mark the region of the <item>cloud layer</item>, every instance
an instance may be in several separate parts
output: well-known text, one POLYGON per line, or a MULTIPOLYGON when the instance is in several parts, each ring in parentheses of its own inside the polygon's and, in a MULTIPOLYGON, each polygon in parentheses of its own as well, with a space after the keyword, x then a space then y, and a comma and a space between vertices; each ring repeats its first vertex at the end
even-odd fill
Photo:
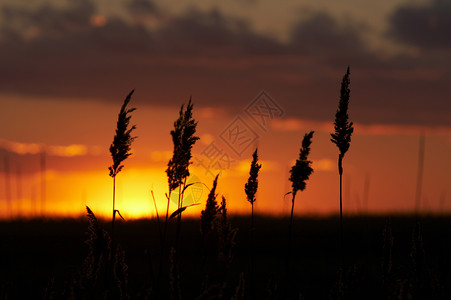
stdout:
POLYGON ((401 7, 393 13, 390 20, 391 24, 390 34, 395 38, 405 43, 418 47, 423 50, 433 50, 446 51, 451 49, 451 40, 449 37, 451 34, 451 4, 449 1, 437 0, 432 0, 428 5, 414 6, 407 6, 401 7))
POLYGON ((353 119, 361 123, 377 123, 451 126, 449 115, 451 110, 450 91, 451 67, 449 5, 443 1, 433 1, 421 7, 404 5, 387 17, 388 27, 385 38, 389 42, 405 48, 396 54, 372 48, 366 42, 369 30, 363 23, 339 21, 325 11, 314 11, 294 24, 288 42, 255 32, 247 21, 226 14, 219 10, 203 11, 194 8, 176 16, 167 13, 151 1, 141 0, 129 1, 123 8, 126 17, 101 15, 95 1, 83 0, 61 7, 48 4, 28 9, 5 5, 0 8, 2 23, 0 29, 0 92, 5 93, 67 97, 95 97, 106 101, 122 99, 130 88, 136 88, 137 104, 178 105, 192 95, 197 105, 243 109, 259 91, 266 89, 292 117, 322 121, 331 119, 336 108, 340 81, 347 66, 351 64, 351 111, 353 119))

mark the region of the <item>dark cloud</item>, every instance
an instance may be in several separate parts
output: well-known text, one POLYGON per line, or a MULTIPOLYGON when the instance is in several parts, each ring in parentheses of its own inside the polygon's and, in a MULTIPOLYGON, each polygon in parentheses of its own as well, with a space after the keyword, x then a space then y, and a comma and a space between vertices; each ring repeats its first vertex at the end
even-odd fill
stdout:
POLYGON ((226 106, 237 111, 243 108, 263 89, 267 90, 292 117, 326 120, 332 119, 338 99, 339 85, 347 65, 351 65, 351 86, 355 121, 366 123, 401 123, 450 125, 451 120, 442 112, 451 110, 445 96, 451 92, 449 85, 449 64, 443 64, 444 56, 419 56, 400 55, 393 58, 384 58, 368 48, 363 37, 368 29, 351 21, 344 23, 323 12, 314 13, 294 26, 290 41, 283 43, 273 38, 254 32, 246 21, 227 16, 217 10, 203 12, 193 9, 177 17, 167 15, 150 1, 136 0, 128 3, 127 11, 139 21, 133 22, 107 16, 102 19, 93 3, 87 0, 62 9, 47 5, 30 11, 3 6, 2 13, 9 25, 1 27, 0 54, 0 90, 4 93, 17 93, 66 97, 94 97, 118 101, 132 88, 136 88, 135 100, 138 106, 147 103, 178 106, 192 94, 197 105, 226 106), (144 14, 159 24, 151 30, 141 18, 144 14))
POLYGON ((3 67, 0 72, 1 81, 0 86, 3 91, 10 92, 20 91, 26 93, 50 94, 74 96, 90 96, 88 89, 95 89, 103 81, 102 77, 106 76, 107 81, 111 79, 111 73, 119 73, 116 78, 127 69, 128 65, 136 58, 142 59, 151 47, 149 32, 143 28, 135 25, 129 25, 117 19, 108 20, 103 26, 97 26, 90 21, 97 13, 94 6, 78 1, 79 4, 63 10, 50 6, 44 6, 34 10, 27 11, 9 8, 3 10, 5 15, 12 19, 17 15, 22 19, 21 25, 16 32, 8 27, 8 38, 2 38, 0 42, 1 51, 0 63, 3 67), (32 30, 33 36, 26 37, 27 30, 32 30))
MULTIPOLYGON (((9 33, 0 42, 0 63, 3 67, 0 71, 0 87, 3 92, 18 92, 36 94, 48 94, 60 96, 94 96, 107 98, 135 87, 150 93, 163 88, 173 91, 175 83, 185 96, 196 91, 200 81, 208 81, 230 75, 232 65, 228 61, 239 60, 254 55, 270 55, 279 51, 281 47, 278 43, 268 38, 253 34, 244 22, 224 17, 218 12, 202 13, 193 10, 178 18, 169 18, 160 29, 151 31, 140 24, 130 24, 120 19, 108 19, 103 26, 93 26, 89 20, 98 13, 93 5, 74 5, 68 9, 62 10, 49 6, 45 6, 33 11, 4 8, 12 20, 17 16, 23 19, 21 29, 26 30, 30 28, 36 32, 32 38, 23 37, 21 32, 7 28, 9 33), (216 62, 227 65, 227 70, 219 74, 216 62)), ((210 85, 210 87, 221 86, 218 82, 210 85)), ((163 103, 167 104, 167 100, 159 100, 163 103)), ((173 101, 179 103, 181 98, 173 101)))
POLYGON ((430 3, 416 6, 405 5, 398 8, 392 15, 390 19, 390 23, 391 27, 389 33, 393 37, 402 42, 425 49, 446 49, 448 52, 451 48, 451 1, 434 0, 430 3))
POLYGON ((32 30, 35 30, 35 34, 41 37, 50 37, 57 38, 62 36, 63 34, 80 32, 89 29, 90 23, 90 17, 95 13, 95 6, 90 1, 78 1, 71 4, 69 8, 64 10, 57 9, 50 4, 46 4, 40 7, 36 11, 24 10, 23 8, 15 6, 3 6, 0 11, 2 18, 3 27, 15 29, 25 37, 29 36, 31 38, 33 34, 32 30))
POLYGON ((352 53, 356 50, 360 50, 364 45, 358 29, 349 25, 340 24, 338 21, 328 14, 324 12, 315 13, 307 19, 295 25, 292 32, 292 46, 296 48, 299 51, 310 55, 315 54, 322 54, 343 53, 347 52, 352 53))
POLYGON ((160 14, 160 10, 156 5, 156 4, 151 1, 147 0, 131 0, 127 5, 128 10, 133 14, 143 16, 155 15, 159 15, 160 14))
POLYGON ((355 60, 356 54, 360 56, 367 52, 365 45, 362 39, 362 29, 353 24, 341 24, 330 15, 324 12, 317 12, 305 20, 295 25, 292 32, 292 47, 295 52, 305 54, 311 56, 322 56, 332 60, 343 62, 344 61, 350 63, 355 60))
POLYGON ((249 28, 247 23, 241 20, 232 18, 225 18, 219 11, 215 10, 205 13, 200 12, 196 10, 191 10, 181 17, 172 19, 167 25, 158 32, 158 43, 164 47, 164 52, 168 53, 209 57, 236 57, 244 55, 267 55, 280 54, 282 50, 282 46, 277 42, 269 38, 253 33, 249 28))

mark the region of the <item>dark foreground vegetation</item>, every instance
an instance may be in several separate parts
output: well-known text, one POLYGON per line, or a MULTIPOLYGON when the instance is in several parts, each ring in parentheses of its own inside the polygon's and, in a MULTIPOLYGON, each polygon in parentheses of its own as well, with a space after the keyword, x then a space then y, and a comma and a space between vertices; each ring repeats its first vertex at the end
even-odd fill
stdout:
MULTIPOLYGON (((202 239, 200 219, 183 218, 177 264, 172 264, 171 259, 160 247, 160 235, 157 222, 153 220, 117 221, 115 232, 115 243, 123 249, 122 275, 114 277, 113 282, 121 281, 121 292, 114 288, 107 294, 108 299, 128 298, 137 299, 245 299, 281 299, 285 298, 322 299, 451 299, 451 225, 451 217, 423 217, 418 220, 412 217, 348 217, 344 220, 345 268, 341 270, 339 218, 297 218, 293 224, 291 263, 288 272, 285 264, 288 218, 270 218, 256 215, 254 219, 253 246, 250 245, 251 223, 248 217, 233 217, 229 220, 233 228, 238 228, 230 260, 224 264, 224 256, 218 255, 218 234, 212 234, 207 238, 202 239), (253 274, 251 279, 251 254, 253 258, 253 274), (179 282, 179 287, 174 287, 173 282, 179 282), (175 273, 180 280, 173 279, 175 273), (172 270, 177 265, 178 271, 172 270)), ((83 298, 94 299, 98 296, 93 289, 82 288, 91 249, 86 241, 92 239, 87 219, 77 220, 17 221, 0 223, 0 295, 2 299, 58 299, 83 298)), ((175 235, 177 225, 174 219, 168 229, 168 244, 175 235)), ((109 229, 112 223, 103 223, 104 228, 109 229)))
MULTIPOLYGON (((113 160, 108 173, 113 179, 112 216, 111 223, 103 224, 87 206, 87 218, 79 220, 0 222, 0 299, 265 299, 451 299, 450 255, 451 251, 451 217, 348 217, 343 220, 342 195, 343 158, 350 145, 353 126, 348 117, 350 72, 348 67, 341 84, 340 98, 331 141, 339 147, 338 168, 340 179, 340 215, 335 218, 303 218, 294 220, 294 207, 297 192, 302 192, 313 170, 309 155, 314 131, 304 134, 298 158, 290 173, 292 202, 290 218, 273 218, 254 215, 253 205, 256 200, 259 168, 257 148, 254 152, 247 183, 243 183, 251 213, 250 218, 231 218, 227 213, 227 200, 222 196, 221 203, 216 192, 219 173, 214 180, 199 219, 182 218, 183 212, 192 205, 184 203, 184 193, 193 183, 188 182, 193 146, 199 138, 195 135, 197 123, 192 114, 193 106, 190 98, 187 106, 182 105, 171 134, 174 147, 167 169, 168 189, 165 215, 157 215, 156 220, 125 221, 115 206, 116 175, 124 168, 123 162, 130 156, 135 126, 130 124, 132 108, 128 108, 133 90, 126 97, 119 113, 114 137, 109 149, 113 160), (177 209, 169 215, 171 195, 177 195, 177 209)), ((417 200, 421 196, 418 181, 417 200)))

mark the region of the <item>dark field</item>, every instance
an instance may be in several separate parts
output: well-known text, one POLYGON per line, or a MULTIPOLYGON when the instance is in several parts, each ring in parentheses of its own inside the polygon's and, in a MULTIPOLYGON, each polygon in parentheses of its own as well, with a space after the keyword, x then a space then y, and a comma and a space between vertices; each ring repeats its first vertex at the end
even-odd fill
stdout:
MULTIPOLYGON (((232 299, 243 272, 245 285, 244 296, 250 300, 253 288, 255 299, 276 299, 300 294, 305 299, 382 299, 398 297, 402 299, 451 299, 450 289, 451 217, 420 217, 421 233, 414 239, 415 217, 348 217, 344 218, 345 262, 344 272, 340 273, 339 234, 339 218, 299 218, 294 221, 291 269, 287 277, 285 262, 289 219, 273 218, 260 216, 255 219, 254 258, 254 286, 252 282, 250 256, 250 219, 243 217, 231 218, 232 227, 239 229, 229 271, 224 273, 217 261, 216 239, 213 235, 202 244, 199 220, 183 220, 182 225, 179 259, 182 299, 194 299, 201 294, 202 286, 212 287, 216 284, 223 287, 223 299, 232 299), (383 257, 389 262, 389 251, 384 251, 383 233, 387 219, 390 219, 393 238, 392 263, 385 273, 382 271, 383 257), (204 280, 208 272, 208 281, 204 280)), ((35 220, 30 221, 0 222, 0 290, 2 299, 27 299, 58 298, 70 294, 71 284, 81 271, 81 267, 88 252, 87 238, 88 220, 71 220, 49 221, 35 220)), ((169 299, 169 268, 167 252, 162 259, 157 221, 141 220, 116 223, 116 242, 123 247, 128 268, 127 294, 133 299, 146 298, 152 285, 154 299, 169 299), (163 261, 157 292, 155 289, 160 262, 163 261)), ((175 232, 175 221, 168 229, 168 244, 173 243, 175 232)), ((110 223, 104 223, 105 230, 110 231, 110 223)), ((219 298, 218 291, 211 299, 219 298)))

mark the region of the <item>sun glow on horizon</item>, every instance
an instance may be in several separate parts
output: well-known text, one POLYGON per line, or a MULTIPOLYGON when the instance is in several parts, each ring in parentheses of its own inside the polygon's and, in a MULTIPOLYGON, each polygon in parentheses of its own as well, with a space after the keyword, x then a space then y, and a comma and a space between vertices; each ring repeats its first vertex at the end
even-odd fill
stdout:
MULTIPOLYGON (((6 160, 11 159, 10 173, 5 172, 5 162, 0 161, 0 182, 3 188, 0 192, 0 219, 48 216, 53 217, 77 217, 86 215, 85 206, 89 206, 97 216, 109 220, 112 214, 112 178, 108 176, 107 167, 111 159, 106 148, 97 146, 98 141, 70 143, 46 141, 47 166, 44 174, 40 167, 42 145, 33 141, 0 139, 0 147, 6 160), (24 174, 20 175, 16 167, 21 167, 24 174)), ((345 213, 353 214, 413 211, 418 149, 418 127, 365 126, 357 124, 349 152, 346 157, 346 175, 344 179, 344 203, 345 213)), ((259 138, 259 162, 263 165, 260 173, 255 212, 264 215, 283 216, 289 214, 290 198, 283 196, 291 190, 288 178, 290 169, 299 154, 300 140, 305 130, 316 130, 311 152, 314 172, 308 182, 307 187, 296 200, 295 215, 328 215, 338 213, 337 198, 338 185, 336 148, 330 143, 329 132, 333 126, 324 122, 298 121, 294 119, 286 123, 277 121, 259 138)), ((140 131, 133 149, 133 154, 125 163, 125 168, 117 177, 117 208, 126 220, 155 217, 155 202, 161 218, 166 216, 168 185, 165 171, 171 154, 169 125, 165 134, 161 129, 148 134, 140 131), (151 189, 155 197, 154 204, 151 189)), ((188 188, 186 192, 186 204, 199 203, 186 209, 183 215, 197 218, 205 207, 205 202, 215 175, 220 173, 217 192, 219 204, 222 196, 226 196, 229 214, 245 215, 251 212, 243 189, 249 175, 251 156, 245 153, 240 157, 234 157, 233 162, 223 170, 214 169, 206 170, 198 161, 210 141, 215 141, 217 146, 231 153, 227 146, 219 143, 218 133, 224 128, 216 128, 208 122, 204 127, 199 127, 199 136, 207 140, 194 145, 190 172, 194 181, 202 182, 201 186, 188 188)), ((443 129, 436 131, 426 130, 426 144, 422 207, 425 211, 442 212, 451 209, 446 190, 450 179, 449 150, 451 146, 450 131, 443 129)), ((153 128, 151 122, 145 118, 150 112, 140 108, 137 123, 144 128, 153 128)), ((176 201, 170 200, 169 215, 177 209, 176 201)), ((160 124, 167 115, 159 112, 160 119, 154 121, 160 124)), ((217 121, 221 124, 228 124, 222 119, 217 121)))

